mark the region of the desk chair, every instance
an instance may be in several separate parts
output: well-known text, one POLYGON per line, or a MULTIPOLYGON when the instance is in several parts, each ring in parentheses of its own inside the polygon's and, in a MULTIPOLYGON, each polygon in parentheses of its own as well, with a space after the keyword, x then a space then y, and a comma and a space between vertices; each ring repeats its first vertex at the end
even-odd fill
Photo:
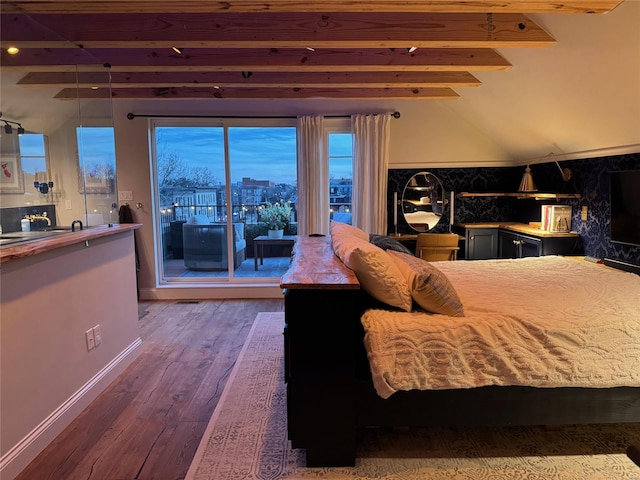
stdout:
POLYGON ((453 233, 438 234, 426 233, 422 233, 417 235, 415 256, 424 260, 431 261, 452 261, 457 259, 459 236, 453 233))

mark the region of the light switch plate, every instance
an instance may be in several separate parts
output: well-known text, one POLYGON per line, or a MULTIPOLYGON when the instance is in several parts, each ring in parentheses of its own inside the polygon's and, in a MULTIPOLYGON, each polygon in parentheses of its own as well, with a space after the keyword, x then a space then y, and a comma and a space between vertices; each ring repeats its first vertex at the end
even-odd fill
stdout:
POLYGON ((121 190, 123 191, 118 191, 118 199, 122 201, 129 201, 133 200, 133 195, 132 191, 127 191, 121 190))
POLYGON ((586 221, 588 217, 588 207, 586 206, 582 206, 581 209, 581 219, 582 221, 586 221))

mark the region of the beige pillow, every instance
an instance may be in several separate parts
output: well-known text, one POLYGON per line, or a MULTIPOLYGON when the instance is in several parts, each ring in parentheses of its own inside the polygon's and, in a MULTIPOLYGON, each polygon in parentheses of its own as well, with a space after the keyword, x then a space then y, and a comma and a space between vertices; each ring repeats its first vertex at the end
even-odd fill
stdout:
POLYGON ((331 221, 330 228, 330 233, 332 237, 335 235, 347 235, 356 237, 364 240, 369 241, 369 234, 361 229, 357 227, 341 222, 331 221))
POLYGON ((429 312, 458 317, 464 316, 463 306, 453 286, 445 275, 430 263, 419 258, 400 252, 388 250, 388 254, 393 260, 406 279, 413 299, 420 307, 429 312))
POLYGON ((369 294, 382 302, 406 311, 411 311, 412 301, 410 290, 404 276, 385 251, 365 240, 349 235, 332 236, 332 245, 337 256, 342 260, 345 265, 354 271, 363 289, 369 294))

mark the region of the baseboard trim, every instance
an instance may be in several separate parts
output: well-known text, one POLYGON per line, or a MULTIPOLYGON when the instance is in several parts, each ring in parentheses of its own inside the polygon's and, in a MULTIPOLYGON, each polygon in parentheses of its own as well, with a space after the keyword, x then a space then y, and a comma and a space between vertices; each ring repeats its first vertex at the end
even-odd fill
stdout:
POLYGON ((605 258, 603 261, 604 265, 639 275, 640 275, 640 265, 638 265, 614 259, 605 258))
POLYGON ((4 480, 12 480, 60 433, 119 375, 131 364, 139 354, 142 343, 142 338, 138 338, 112 360, 84 385, 4 455, 0 459, 0 477, 4 480))

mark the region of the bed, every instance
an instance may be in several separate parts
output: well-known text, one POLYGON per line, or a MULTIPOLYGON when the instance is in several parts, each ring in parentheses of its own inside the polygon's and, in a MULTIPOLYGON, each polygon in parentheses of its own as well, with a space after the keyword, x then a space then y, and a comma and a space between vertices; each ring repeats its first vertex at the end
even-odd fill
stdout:
POLYGON ((519 425, 640 422, 640 369, 636 368, 640 353, 640 277, 584 261, 554 256, 512 260, 459 261, 429 264, 421 275, 409 276, 400 262, 420 262, 418 270, 427 262, 402 257, 405 253, 375 250, 365 244, 364 236, 351 227, 346 241, 336 241, 332 226, 330 238, 300 239, 295 246, 293 264, 280 283, 285 293, 285 353, 289 432, 292 448, 306 448, 308 466, 352 465, 355 461, 358 429, 375 426, 486 425, 519 425), (454 289, 453 299, 444 294, 444 301, 434 307, 414 294, 426 277, 429 285, 441 281, 454 289), (426 312, 423 304, 440 312, 426 312), (353 244, 362 251, 353 255, 353 244), (409 290, 408 307, 405 288, 409 290))

